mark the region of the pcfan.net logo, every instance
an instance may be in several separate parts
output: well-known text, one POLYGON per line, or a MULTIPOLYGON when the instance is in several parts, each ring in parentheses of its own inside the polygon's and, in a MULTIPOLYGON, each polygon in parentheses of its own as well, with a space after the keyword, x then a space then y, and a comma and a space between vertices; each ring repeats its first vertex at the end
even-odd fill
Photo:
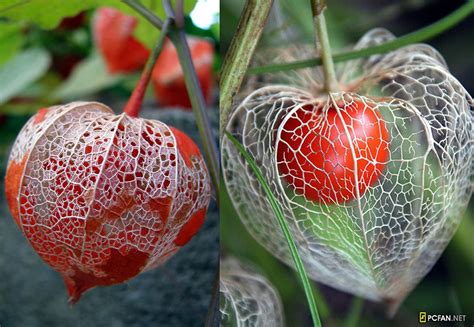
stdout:
POLYGON ((464 314, 427 314, 427 312, 419 312, 419 323, 423 324, 429 322, 465 322, 466 320, 466 315, 464 314))

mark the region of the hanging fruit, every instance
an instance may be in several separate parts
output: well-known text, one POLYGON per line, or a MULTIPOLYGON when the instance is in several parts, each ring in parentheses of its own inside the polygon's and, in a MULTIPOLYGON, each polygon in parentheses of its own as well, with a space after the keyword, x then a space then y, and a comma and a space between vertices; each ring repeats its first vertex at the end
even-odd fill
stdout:
POLYGON ((6 196, 12 216, 41 258, 61 274, 65 281, 71 302, 77 302, 83 293, 93 287, 120 283, 163 263, 190 240, 203 223, 210 198, 210 183, 207 169, 197 146, 182 132, 158 121, 136 118, 125 114, 115 115, 109 107, 95 102, 75 102, 41 109, 26 124, 16 139, 9 159, 6 177, 6 196))
POLYGON ((288 117, 283 125, 276 151, 279 171, 295 191, 304 195, 306 199, 320 203, 341 203, 350 201, 363 194, 372 185, 376 182, 382 173, 389 155, 389 136, 383 120, 378 112, 367 106, 363 102, 355 101, 347 105, 341 101, 325 108, 321 105, 301 107, 288 117))
POLYGON ((127 73, 132 72, 142 67, 145 63, 149 55, 149 50, 134 37, 133 33, 138 22, 135 17, 126 15, 115 9, 111 8, 99 8, 96 12, 93 22, 93 33, 96 45, 99 51, 103 57, 109 73, 127 73))
MULTIPOLYGON (((161 105, 167 107, 181 107, 191 109, 191 102, 188 95, 185 83, 184 76, 178 57, 176 50, 171 41, 167 40, 154 68, 152 78, 156 97, 161 105)), ((213 64, 214 48, 212 44, 207 40, 194 37, 188 37, 187 39, 196 73, 206 102, 210 103, 212 94, 213 78, 213 64)))
MULTIPOLYGON (((289 73, 268 74, 260 77, 263 87, 250 83, 246 86, 247 94, 234 110, 227 128, 244 146, 259 166, 283 210, 309 275, 316 280, 341 290, 369 299, 388 303, 392 313, 434 264, 455 232, 472 192, 474 144, 472 98, 460 83, 450 73, 441 55, 429 45, 418 44, 404 47, 386 54, 350 61, 336 66, 338 92, 326 92, 322 68, 309 68, 289 73)), ((222 145, 223 174, 229 193, 242 221, 254 238, 285 263, 293 264, 286 242, 263 189, 259 185, 253 172, 228 139, 224 137, 222 145)), ((367 33, 353 49, 359 49, 377 45, 395 39, 387 30, 375 29, 367 33)), ((307 59, 304 47, 265 52, 265 58, 275 58, 276 62, 307 59)))

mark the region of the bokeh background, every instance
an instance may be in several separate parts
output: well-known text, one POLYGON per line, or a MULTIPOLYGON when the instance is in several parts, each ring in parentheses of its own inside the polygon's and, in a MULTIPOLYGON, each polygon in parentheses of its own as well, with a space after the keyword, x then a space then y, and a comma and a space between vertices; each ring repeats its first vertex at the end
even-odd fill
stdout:
MULTIPOLYGON (((40 259, 21 232, 9 213, 4 195, 4 177, 9 150, 16 136, 23 125, 39 108, 73 100, 92 100, 105 103, 117 112, 121 111, 140 75, 140 70, 124 74, 109 74, 95 46, 91 32, 91 23, 95 10, 90 9, 66 19, 56 28, 47 31, 25 20, 17 21, 1 17, 5 11, 0 10, 0 327, 35 326, 202 326, 207 314, 215 274, 218 267, 219 236, 218 211, 213 199, 204 225, 194 238, 164 265, 154 270, 144 273, 124 284, 94 289, 86 293, 76 305, 70 306, 67 301, 67 293, 61 277, 40 259)), ((216 72, 220 64, 219 47, 218 5, 216 1, 200 1, 186 17, 186 30, 188 34, 207 38, 214 43, 216 51, 214 66, 216 72)), ((192 111, 180 108, 166 108, 160 105, 150 89, 141 112, 142 117, 160 120, 185 132, 201 146, 192 111)), ((214 85, 212 104, 209 109, 210 119, 216 135, 218 126, 217 89, 214 85)))
MULTIPOLYGON (((315 282, 318 307, 324 326, 419 326, 418 315, 420 311, 425 311, 429 314, 467 314, 467 322, 458 326, 472 326, 474 319, 474 245, 472 239, 474 228, 474 203, 472 199, 455 236, 442 256, 433 268, 406 300, 393 320, 387 320, 383 305, 357 299, 350 295, 315 282)), ((355 42, 368 30, 375 27, 383 27, 400 36, 416 30, 440 19, 465 3, 461 0, 446 1, 436 0, 371 1, 367 0, 333 0, 327 2, 326 18, 333 52, 355 42)), ((311 318, 304 293, 295 272, 278 261, 252 238, 240 222, 227 195, 223 195, 221 208, 221 247, 223 255, 232 255, 258 266, 264 274, 277 289, 283 301, 287 326, 311 326, 311 318)), ((276 0, 265 32, 258 46, 285 44, 291 45, 291 39, 295 42, 312 42, 313 38, 309 1, 276 0)), ((434 47, 444 56, 453 75, 458 78, 472 96, 474 92, 474 44, 472 36, 474 32, 474 16, 471 16, 452 29, 426 42, 434 47)), ((221 51, 225 52, 229 45, 237 24, 244 1, 228 0, 221 0, 221 20, 226 23, 221 25, 221 51)))

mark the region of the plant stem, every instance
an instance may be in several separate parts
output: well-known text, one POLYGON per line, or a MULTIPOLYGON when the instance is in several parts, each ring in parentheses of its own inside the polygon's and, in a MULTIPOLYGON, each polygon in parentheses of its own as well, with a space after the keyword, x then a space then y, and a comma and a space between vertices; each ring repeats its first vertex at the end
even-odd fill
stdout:
POLYGON ((321 326, 321 324, 312 288, 303 263, 298 251, 297 247, 287 223, 283 212, 278 201, 273 194, 261 171, 250 155, 243 146, 232 134, 225 132, 225 134, 245 160, 255 175, 265 193, 270 204, 275 214, 286 240, 297 271, 305 292, 312 317, 314 326, 321 326))
POLYGON ((265 25, 268 15, 272 6, 273 0, 247 0, 242 13, 240 17, 237 29, 223 63, 220 80, 220 135, 222 137, 231 112, 234 97, 238 92, 261 34, 265 25))
POLYGON ((123 111, 128 115, 132 117, 137 117, 140 111, 142 104, 143 99, 148 85, 156 62, 162 50, 166 37, 169 27, 172 21, 172 19, 167 18, 164 23, 158 40, 156 45, 147 61, 139 81, 132 94, 123 111))
POLYGON ((170 39, 175 46, 183 72, 186 85, 201 139, 203 141, 204 153, 216 193, 217 202, 219 202, 219 159, 217 146, 210 125, 205 102, 191 57, 191 54, 186 39, 184 30, 172 28, 168 34, 170 39))
MULTIPOLYGON (((380 54, 392 51, 407 45, 428 40, 453 27, 469 16, 474 12, 474 0, 470 0, 452 13, 436 22, 418 30, 382 44, 354 51, 349 51, 334 55, 332 58, 334 62, 341 62, 370 56, 376 54, 380 54)), ((246 74, 260 74, 300 69, 317 66, 322 64, 322 57, 312 59, 292 62, 291 63, 277 64, 250 68, 246 74)))
POLYGON ((160 30, 162 29, 163 25, 163 21, 147 8, 144 6, 139 2, 135 0, 122 0, 122 1, 140 14, 149 21, 156 27, 160 30))
POLYGON ((185 21, 184 16, 184 0, 176 0, 176 19, 175 17, 176 26, 179 28, 184 28, 185 21))
POLYGON ((327 29, 326 23, 324 15, 324 10, 326 9, 325 0, 311 0, 311 5, 313 16, 314 26, 316 34, 316 45, 319 49, 322 62, 323 69, 324 75, 324 88, 326 92, 332 92, 337 91, 338 87, 334 65, 331 54, 330 44, 327 29))

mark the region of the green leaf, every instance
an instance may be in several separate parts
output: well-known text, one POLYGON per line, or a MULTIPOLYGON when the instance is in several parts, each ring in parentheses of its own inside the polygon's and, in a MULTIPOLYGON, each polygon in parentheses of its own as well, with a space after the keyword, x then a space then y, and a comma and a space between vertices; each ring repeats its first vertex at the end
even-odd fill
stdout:
POLYGON ((216 23, 212 25, 211 25, 210 29, 216 39, 219 40, 220 38, 220 23, 216 23))
POLYGON ((0 22, 0 65, 4 64, 14 56, 20 48, 23 42, 23 38, 21 32, 21 24, 8 23, 4 22, 0 22))
POLYGON ((51 29, 57 27, 62 18, 76 15, 81 11, 96 6, 103 1, 94 0, 70 0, 66 1, 62 0, 2 0, 0 4, 0 16, 10 18, 17 21, 25 21, 35 23, 41 27, 47 29, 51 29))
MULTIPOLYGON (((149 23, 145 19, 124 3, 118 0, 70 0, 66 1, 62 0, 2 0, 0 3, 0 17, 5 17, 10 18, 16 21, 25 21, 36 24, 45 29, 52 29, 58 26, 62 19, 66 17, 74 16, 80 12, 89 9, 100 7, 113 7, 127 14, 132 15, 138 18, 138 24, 134 34, 137 38, 145 44, 150 47, 155 43, 159 35, 159 31, 149 23)), ((153 7, 153 12, 161 18, 165 18, 165 11, 160 1, 147 0, 142 3, 149 8, 153 7)), ((186 0, 184 7, 185 13, 190 13, 194 7, 196 0, 186 0)))
POLYGON ((3 85, 0 89, 0 105, 6 102, 42 76, 46 73, 50 64, 51 60, 49 53, 42 49, 37 48, 23 51, 13 59, 0 68, 0 85, 3 85))
POLYGON ((45 103, 32 102, 29 102, 25 103, 8 103, 1 106, 0 107, 0 112, 1 114, 5 114, 11 116, 28 116, 33 115, 37 112, 39 108, 45 107, 49 106, 45 103))
POLYGON ((122 75, 112 75, 108 72, 101 56, 94 52, 92 55, 77 65, 70 77, 53 93, 53 99, 70 100, 90 95, 96 93, 121 81, 125 77, 122 75))

